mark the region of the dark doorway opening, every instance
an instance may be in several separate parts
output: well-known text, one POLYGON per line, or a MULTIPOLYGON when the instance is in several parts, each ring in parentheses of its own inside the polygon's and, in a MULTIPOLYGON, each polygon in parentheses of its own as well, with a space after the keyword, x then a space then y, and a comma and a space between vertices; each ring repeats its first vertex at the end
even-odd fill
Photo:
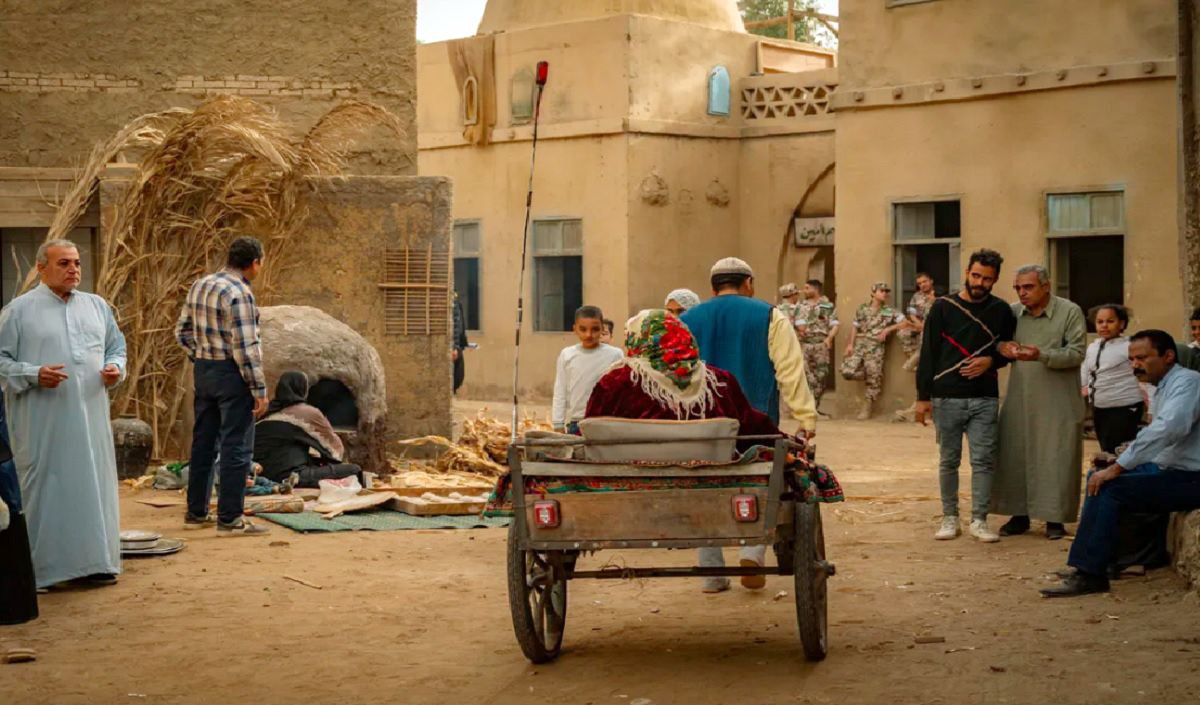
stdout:
POLYGON ((310 387, 308 398, 308 403, 321 411, 327 418, 335 429, 342 430, 356 430, 359 422, 359 414, 354 395, 347 386, 338 380, 327 378, 322 378, 310 387))

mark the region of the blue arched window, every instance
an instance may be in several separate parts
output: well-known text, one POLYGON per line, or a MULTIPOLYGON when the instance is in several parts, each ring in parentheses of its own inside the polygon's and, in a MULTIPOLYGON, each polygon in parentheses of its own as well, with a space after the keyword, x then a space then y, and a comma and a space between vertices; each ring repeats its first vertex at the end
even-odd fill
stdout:
POLYGON ((718 116, 726 116, 730 115, 731 95, 731 85, 728 70, 723 66, 718 65, 711 70, 708 77, 708 114, 718 116))

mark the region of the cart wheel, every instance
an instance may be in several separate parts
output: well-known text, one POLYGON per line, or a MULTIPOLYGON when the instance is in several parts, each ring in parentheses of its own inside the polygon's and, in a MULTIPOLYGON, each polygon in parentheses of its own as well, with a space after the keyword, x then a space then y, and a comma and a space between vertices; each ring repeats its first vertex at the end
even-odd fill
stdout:
POLYGON ((794 556, 795 596, 799 633, 807 661, 820 661, 826 657, 828 645, 827 594, 828 571, 825 556, 824 538, 819 505, 800 502, 796 504, 794 556))
POLYGON ((509 599, 515 634, 523 652, 531 662, 537 664, 552 661, 559 655, 565 626, 567 605, 567 583, 562 551, 522 551, 519 546, 515 522, 509 526, 507 563, 509 599))

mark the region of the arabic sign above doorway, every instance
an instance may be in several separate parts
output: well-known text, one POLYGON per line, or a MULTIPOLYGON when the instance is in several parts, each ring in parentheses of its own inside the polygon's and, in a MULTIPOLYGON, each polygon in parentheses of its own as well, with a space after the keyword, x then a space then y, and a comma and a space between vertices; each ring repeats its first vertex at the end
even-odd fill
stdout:
POLYGON ((811 217, 807 218, 796 218, 794 222, 795 226, 795 246, 800 247, 829 246, 834 245, 835 227, 835 217, 811 217))

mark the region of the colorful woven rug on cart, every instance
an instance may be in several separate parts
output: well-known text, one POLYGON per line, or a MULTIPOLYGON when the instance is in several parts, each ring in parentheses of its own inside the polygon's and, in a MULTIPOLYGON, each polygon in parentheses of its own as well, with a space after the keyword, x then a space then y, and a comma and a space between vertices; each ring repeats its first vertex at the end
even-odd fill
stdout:
MULTIPOLYGON (((718 477, 711 476, 693 477, 621 477, 611 478, 581 477, 525 477, 527 495, 543 496, 575 492, 609 492, 687 489, 766 488, 769 481, 769 475, 718 477)), ((793 490, 801 492, 809 503, 828 503, 844 501, 844 494, 839 482, 827 467, 800 458, 789 463, 787 476, 793 490)), ((499 478, 483 513, 483 517, 512 517, 511 477, 507 473, 499 478)), ((727 465, 741 465, 757 462, 771 462, 773 453, 771 448, 759 447, 747 451, 735 462, 727 465)), ((679 467, 720 467, 724 463, 687 463, 679 467)), ((664 463, 646 463, 647 466, 662 467, 664 463)), ((567 464, 573 461, 562 461, 567 464)))

